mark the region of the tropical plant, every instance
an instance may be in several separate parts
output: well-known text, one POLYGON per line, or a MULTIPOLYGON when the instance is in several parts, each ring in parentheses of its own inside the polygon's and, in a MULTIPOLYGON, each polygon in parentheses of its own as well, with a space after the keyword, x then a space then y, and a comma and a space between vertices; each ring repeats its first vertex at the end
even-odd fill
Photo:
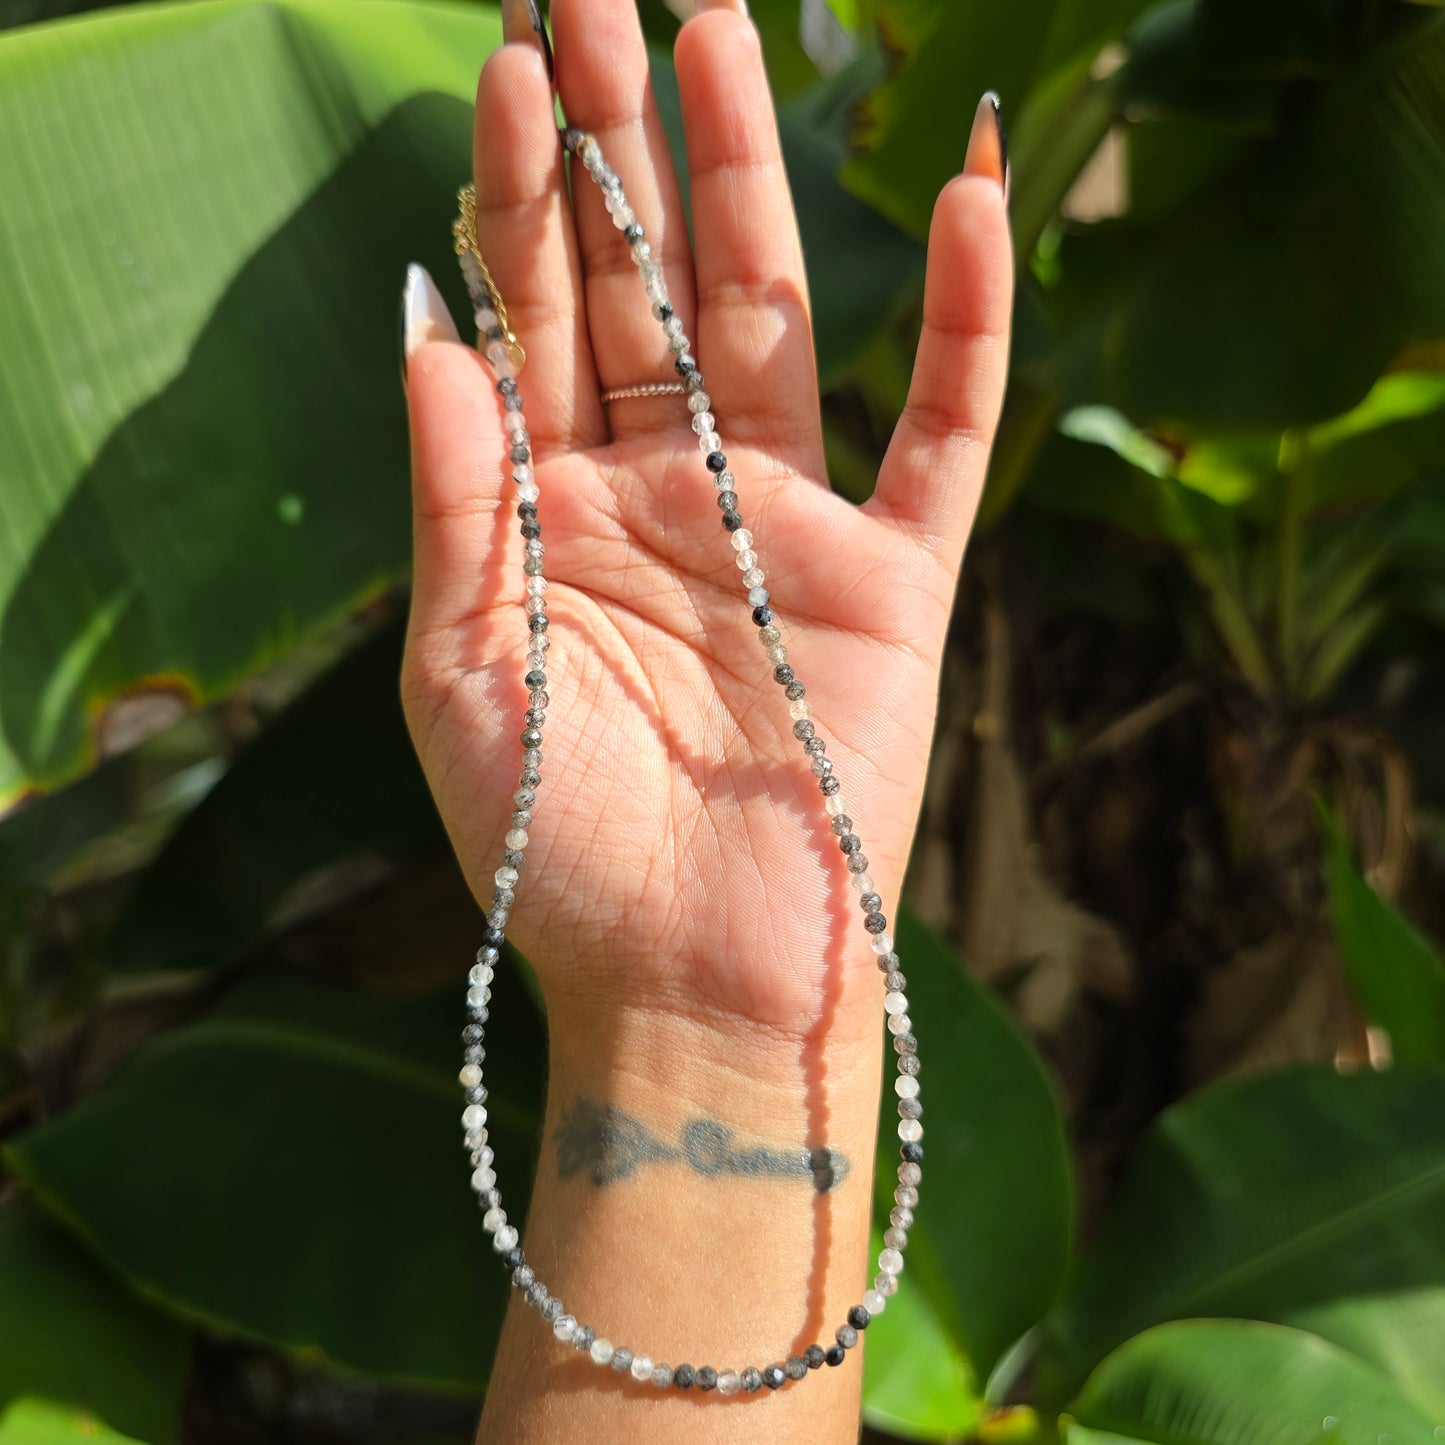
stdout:
MULTIPOLYGON (((960 162, 973 95, 996 86, 1013 121, 1013 210, 1021 278, 1013 384, 960 623, 923 839, 902 941, 929 1048, 929 1186, 912 1236, 909 1283, 868 1331, 864 1409, 871 1428, 905 1438, 1229 1445, 1438 1441, 1445 1418, 1445 966, 1426 935, 1445 928, 1437 810, 1445 793, 1445 370, 1445 12, 1403 0, 1030 0, 757 0, 810 267, 834 485, 865 491, 903 396, 931 197, 960 162), (1308 1031, 1266 1028, 1323 999, 1308 1031), (1086 1025, 1106 1012, 1117 1063, 1086 1025)), ((443 0, 223 0, 111 8, 20 0, 1 10, 0 233, 14 284, 0 292, 0 794, 13 808, 0 822, 0 1443, 467 1439, 505 1300, 455 1167, 452 985, 476 924, 407 741, 394 691, 408 560, 403 405, 387 305, 411 259, 452 287, 447 223, 466 159, 475 64, 500 37, 492 8, 443 0)), ((495 1146, 516 1179, 535 1162, 544 1028, 523 960, 498 983, 507 1017, 495 1146)), ((660 107, 675 122, 668 9, 646 0, 660 107)))

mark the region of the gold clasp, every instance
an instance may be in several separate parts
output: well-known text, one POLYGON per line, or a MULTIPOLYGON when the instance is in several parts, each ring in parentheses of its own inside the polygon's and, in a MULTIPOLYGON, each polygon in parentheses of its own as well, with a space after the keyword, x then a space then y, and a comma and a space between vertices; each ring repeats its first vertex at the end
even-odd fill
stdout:
POLYGON ((491 308, 496 312, 515 371, 520 372, 526 360, 525 350, 511 328, 505 304, 483 257, 476 236, 476 198, 474 185, 469 183, 458 191, 458 215, 452 226, 455 251, 459 257, 470 256, 477 268, 491 308))

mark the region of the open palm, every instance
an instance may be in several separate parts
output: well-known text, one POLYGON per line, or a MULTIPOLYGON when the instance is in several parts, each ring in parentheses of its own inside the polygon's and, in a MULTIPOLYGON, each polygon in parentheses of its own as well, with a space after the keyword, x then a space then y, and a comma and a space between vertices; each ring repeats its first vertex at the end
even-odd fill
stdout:
MULTIPOLYGON (((843 981, 825 1008, 877 1000, 847 980, 872 974, 855 903, 818 791, 749 613, 732 549, 680 397, 626 398, 603 409, 598 390, 672 378, 669 356, 623 241, 579 166, 570 199, 543 51, 524 39, 503 46, 483 68, 476 115, 477 237, 529 357, 519 380, 533 443, 550 591, 549 713, 528 858, 508 932, 538 968, 552 1002, 582 1007, 621 986, 651 1005, 797 1030, 824 1012, 824 966, 839 963, 843 981)), ((871 501, 858 508, 827 489, 802 257, 756 34, 741 15, 713 9, 686 23, 676 45, 697 245, 690 247, 632 0, 555 0, 556 82, 569 122, 593 132, 626 185, 695 347, 782 634, 885 901, 895 901, 921 797, 947 618, 1001 400, 1012 288, 1000 157, 975 143, 969 171, 941 195, 930 240, 924 326, 910 399, 871 501)), ((488 906, 516 787, 526 651, 521 568, 497 401, 486 366, 469 347, 435 340, 413 350, 408 371, 415 478, 416 584, 403 687, 413 738, 477 898, 488 906)))

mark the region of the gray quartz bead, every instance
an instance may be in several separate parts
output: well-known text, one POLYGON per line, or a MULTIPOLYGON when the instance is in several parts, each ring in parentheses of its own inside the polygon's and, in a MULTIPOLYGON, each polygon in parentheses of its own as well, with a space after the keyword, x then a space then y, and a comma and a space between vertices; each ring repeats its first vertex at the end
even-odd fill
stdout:
POLYGON ((899 1057, 898 1068, 900 1073, 915 1077, 921 1072, 921 1062, 916 1054, 911 1053, 899 1057))
POLYGON ((851 1349, 855 1347, 858 1341, 858 1332, 852 1325, 846 1324, 838 1328, 835 1335, 837 1342, 845 1349, 851 1349))
POLYGON ((860 874, 867 872, 869 867, 868 859, 860 852, 852 852, 847 859, 847 866, 850 872, 860 874))
POLYGON ((893 1036, 893 1045, 896 1052, 901 1056, 911 1056, 916 1054, 917 1044, 916 1036, 909 1032, 893 1036))
POLYGON ((587 1324, 578 1328, 573 1338, 573 1344, 580 1351, 589 1351, 596 1338, 595 1328, 587 1324))
POLYGON ((714 1367, 704 1365, 697 1369, 697 1384, 699 1389, 705 1392, 715 1389, 717 1385, 718 1373, 714 1367))
POLYGON ((541 1308, 548 1298, 547 1292, 544 1285, 535 1280, 527 1289, 525 1295, 526 1303, 535 1308, 541 1308))
POLYGON ((512 1277, 512 1284, 520 1290, 529 1290, 535 1281, 535 1274, 531 1266, 523 1264, 514 1271, 512 1277))
POLYGON ((755 1367, 746 1367, 740 1374, 741 1386, 746 1393, 755 1393, 762 1387, 762 1373, 755 1367))
POLYGON ((822 738, 814 736, 807 739, 804 745, 804 753, 812 758, 822 757, 826 751, 826 743, 822 738))
POLYGON ((898 1106, 898 1112, 901 1118, 908 1119, 921 1119, 923 1111, 921 1102, 918 1098, 900 1099, 898 1106))
POLYGON ((542 1318, 550 1324, 555 1322, 565 1312, 561 1300, 551 1296, 541 1307, 540 1311, 542 1318))
POLYGON ((613 1370, 625 1374, 630 1368, 634 1354, 628 1347, 619 1347, 614 1350, 610 1363, 613 1370))
POLYGON ((788 1378, 795 1381, 803 1378, 807 1372, 808 1367, 806 1359, 799 1355, 789 1356, 784 1365, 784 1371, 788 1378))
POLYGON ((651 1384, 658 1389, 666 1389, 671 1387, 673 1383, 673 1369, 669 1364, 659 1363, 654 1366, 651 1376, 651 1384))

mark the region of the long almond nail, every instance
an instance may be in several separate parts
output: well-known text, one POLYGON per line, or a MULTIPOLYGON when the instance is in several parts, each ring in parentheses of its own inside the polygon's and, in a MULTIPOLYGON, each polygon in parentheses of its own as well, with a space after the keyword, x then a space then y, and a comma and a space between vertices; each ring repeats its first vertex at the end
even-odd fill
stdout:
POLYGON ((976 110, 969 139, 963 174, 988 176, 998 183, 1007 202, 1009 191, 1009 173, 1006 136, 999 98, 995 92, 989 91, 981 97, 976 110))
POLYGON ((536 0, 502 0, 503 35, 506 42, 529 42, 538 45, 542 54, 549 79, 555 79, 555 71, 552 50, 545 26, 536 0))
POLYGON ((429 341, 459 341, 460 337, 446 304, 427 270, 418 263, 408 265, 403 293, 401 315, 401 332, 404 378, 407 363, 420 346, 429 341))

